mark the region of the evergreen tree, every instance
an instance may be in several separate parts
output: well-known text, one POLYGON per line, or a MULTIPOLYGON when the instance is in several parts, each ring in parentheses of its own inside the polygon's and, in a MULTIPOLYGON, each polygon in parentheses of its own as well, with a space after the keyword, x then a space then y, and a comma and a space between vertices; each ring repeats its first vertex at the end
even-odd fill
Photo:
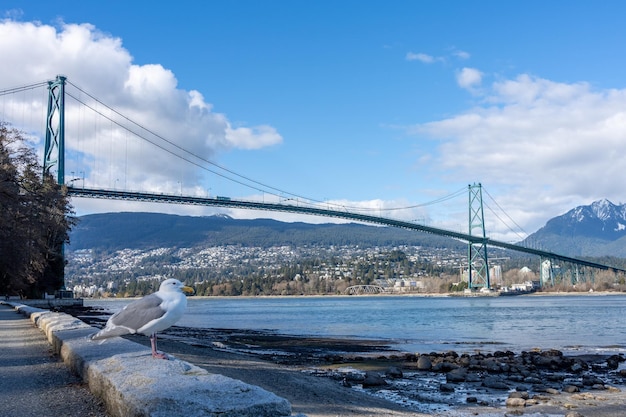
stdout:
POLYGON ((53 292, 63 286, 63 274, 64 262, 62 250, 63 244, 69 240, 69 230, 75 222, 65 187, 56 184, 53 178, 48 176, 42 179, 42 169, 32 148, 28 147, 21 133, 14 129, 9 129, 5 123, 0 124, 0 293, 16 294, 29 297, 39 297, 45 292, 53 292))

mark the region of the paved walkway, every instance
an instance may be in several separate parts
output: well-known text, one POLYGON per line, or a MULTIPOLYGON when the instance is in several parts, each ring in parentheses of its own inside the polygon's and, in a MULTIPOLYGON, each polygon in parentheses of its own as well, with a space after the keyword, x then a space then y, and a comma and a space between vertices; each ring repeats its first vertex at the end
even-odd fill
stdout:
POLYGON ((52 349, 45 336, 31 321, 15 311, 12 307, 0 304, 0 417, 108 417, 104 405, 92 395, 77 376, 73 375, 59 358, 52 354, 52 349))

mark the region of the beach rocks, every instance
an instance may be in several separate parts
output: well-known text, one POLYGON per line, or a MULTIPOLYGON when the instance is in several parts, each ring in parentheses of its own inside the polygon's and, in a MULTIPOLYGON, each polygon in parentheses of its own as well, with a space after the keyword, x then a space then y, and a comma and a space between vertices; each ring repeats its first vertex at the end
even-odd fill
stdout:
POLYGON ((454 392, 455 390, 455 386, 454 384, 446 383, 445 384, 441 384, 439 388, 441 392, 454 392))
POLYGON ((510 397, 506 399, 505 405, 508 407, 525 407, 526 403, 526 400, 522 398, 510 397))
POLYGON ((448 383, 455 383, 462 382, 466 381, 467 375, 468 372, 466 368, 462 368, 461 367, 454 369, 446 373, 446 379, 448 383))
POLYGON ((502 380, 496 377, 490 376, 489 376, 483 379, 482 386, 493 389, 500 390, 505 390, 505 391, 510 389, 510 387, 502 380))
MULTIPOLYGON (((536 405, 554 402, 556 397, 577 399, 579 395, 598 390, 620 390, 611 385, 623 385, 626 381, 619 364, 616 370, 614 364, 623 362, 623 355, 606 356, 596 355, 569 357, 556 350, 515 353, 508 351, 490 353, 458 354, 451 352, 420 354, 395 355, 387 358, 378 356, 372 359, 372 365, 381 366, 380 372, 355 370, 349 366, 326 371, 344 387, 349 388, 356 385, 382 396, 403 397, 410 401, 445 404, 449 406, 456 404, 475 404, 483 406, 502 406, 508 409, 506 415, 517 415, 527 408, 536 405), (384 367, 386 360, 389 365, 384 367)), ((355 364, 368 363, 368 358, 359 356, 355 364)), ((351 363, 346 356, 343 363, 351 363)))
POLYGON ((509 394, 509 398, 520 398, 526 400, 528 400, 530 397, 529 393, 526 391, 516 391, 509 394))
POLYGON ((385 373, 385 376, 390 377, 388 378, 398 379, 403 377, 403 373, 401 369, 397 367, 393 366, 389 367, 385 373))
POLYGON ((548 350, 516 353, 499 351, 492 353, 458 354, 451 352, 435 353, 407 356, 407 360, 414 360, 409 367, 425 375, 431 374, 444 376, 445 380, 438 385, 439 392, 443 395, 457 391, 480 391, 490 392, 494 395, 516 389, 503 399, 505 406, 513 408, 527 407, 541 402, 561 393, 575 394, 585 390, 606 390, 615 389, 611 385, 623 385, 626 381, 626 372, 619 365, 626 360, 623 355, 604 356, 600 355, 591 355, 575 357, 567 356, 557 350, 548 350))
POLYGON ((432 367, 432 362, 429 356, 427 355, 420 355, 417 360, 417 364, 416 365, 418 370, 430 370, 432 367))
POLYGON ((387 381, 379 374, 374 372, 367 372, 366 371, 364 380, 362 381, 362 385, 364 388, 371 387, 377 387, 384 386, 388 385, 387 381))

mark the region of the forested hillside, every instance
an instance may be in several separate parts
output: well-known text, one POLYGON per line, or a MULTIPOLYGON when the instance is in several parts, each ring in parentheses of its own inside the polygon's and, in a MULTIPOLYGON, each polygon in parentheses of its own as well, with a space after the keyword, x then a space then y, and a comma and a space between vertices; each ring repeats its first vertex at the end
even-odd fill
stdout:
POLYGON ((409 245, 432 247, 463 248, 466 244, 453 239, 397 228, 372 226, 352 223, 346 224, 333 224, 287 223, 269 219, 239 220, 224 216, 197 217, 150 213, 108 213, 83 216, 71 232, 69 250, 92 249, 111 251, 126 249, 145 249, 161 247, 186 247, 239 245, 253 247, 269 247, 285 245, 302 246, 363 246, 367 247, 409 245))

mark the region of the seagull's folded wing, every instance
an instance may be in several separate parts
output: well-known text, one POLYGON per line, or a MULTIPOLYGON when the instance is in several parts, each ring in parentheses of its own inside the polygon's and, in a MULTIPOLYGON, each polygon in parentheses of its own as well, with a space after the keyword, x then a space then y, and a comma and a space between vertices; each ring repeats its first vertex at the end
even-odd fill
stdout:
POLYGON ((161 306, 163 300, 154 293, 133 302, 120 311, 114 314, 107 323, 104 329, 92 336, 93 340, 135 333, 147 324, 162 317, 167 312, 161 306))

